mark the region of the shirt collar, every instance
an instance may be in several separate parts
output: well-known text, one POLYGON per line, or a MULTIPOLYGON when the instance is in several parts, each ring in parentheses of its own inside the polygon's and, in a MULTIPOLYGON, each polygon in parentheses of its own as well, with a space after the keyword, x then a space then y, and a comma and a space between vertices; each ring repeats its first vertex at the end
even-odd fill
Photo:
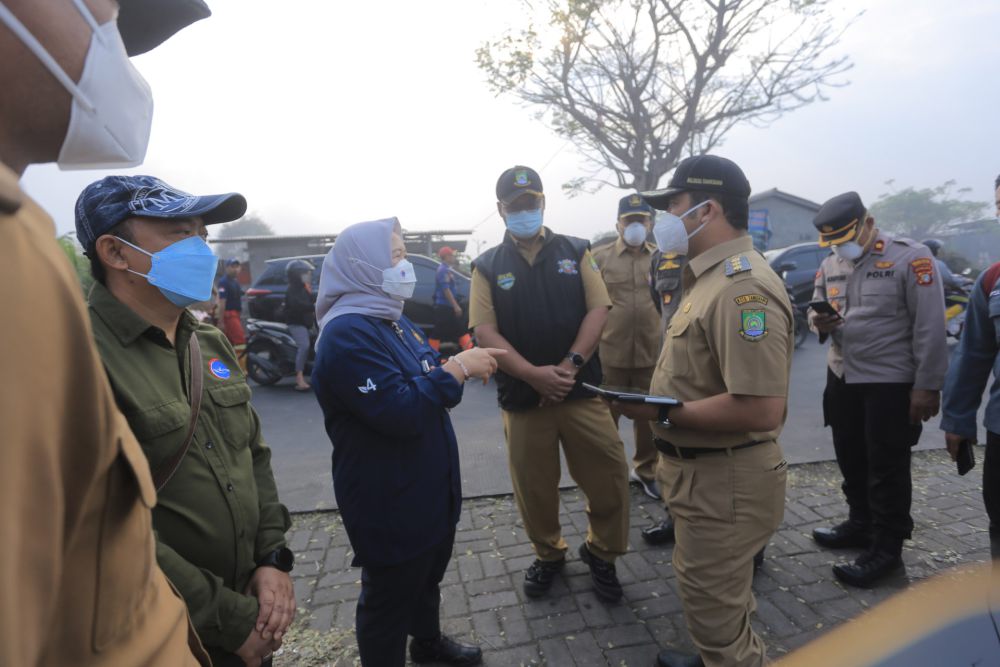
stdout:
MULTIPOLYGON (((619 235, 614 244, 615 255, 620 256, 632 248, 626 244, 620 235, 619 235)), ((653 251, 653 247, 648 242, 644 242, 640 247, 644 253, 649 254, 653 251)))
MULTIPOLYGON (((101 319, 115 335, 123 346, 129 346, 147 331, 155 331, 165 338, 163 331, 152 325, 115 297, 105 285, 95 282, 89 296, 89 306, 101 319)), ((187 333, 197 328, 197 320, 186 309, 182 314, 179 324, 178 334, 187 333)), ((177 340, 178 346, 182 341, 182 337, 186 345, 187 336, 178 335, 177 340)))
POLYGON ((696 278, 709 269, 730 257, 746 252, 753 251, 753 243, 751 235, 745 234, 736 238, 717 245, 689 260, 688 266, 696 278))
POLYGON ((507 231, 505 231, 505 235, 516 248, 528 250, 538 245, 544 244, 548 231, 544 225, 539 234, 531 240, 527 242, 523 242, 519 240, 507 231))

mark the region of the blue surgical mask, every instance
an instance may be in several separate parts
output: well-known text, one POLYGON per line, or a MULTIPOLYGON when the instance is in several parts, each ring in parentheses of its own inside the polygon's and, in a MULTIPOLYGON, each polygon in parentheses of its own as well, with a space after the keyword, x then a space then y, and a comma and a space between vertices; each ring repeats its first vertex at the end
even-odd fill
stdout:
POLYGON ((127 269, 132 273, 146 278, 149 283, 157 287, 162 294, 175 305, 182 308, 192 304, 210 299, 219 260, 201 236, 192 236, 177 242, 155 253, 151 253, 119 237, 115 237, 138 251, 151 257, 152 263, 148 274, 143 274, 127 269))
POLYGON ((509 231, 514 237, 524 239, 532 238, 538 233, 542 226, 543 216, 541 208, 523 211, 507 212, 506 217, 506 224, 509 231))

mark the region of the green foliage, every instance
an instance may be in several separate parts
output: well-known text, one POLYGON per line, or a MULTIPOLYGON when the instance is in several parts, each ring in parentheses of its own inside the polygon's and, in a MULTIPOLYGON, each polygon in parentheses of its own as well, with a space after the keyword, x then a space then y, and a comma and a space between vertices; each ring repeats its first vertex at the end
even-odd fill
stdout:
POLYGON ((90 261, 82 254, 82 250, 72 234, 70 233, 58 237, 57 241, 76 273, 85 298, 89 293, 94 281, 90 271, 90 261))
POLYGON ((238 220, 220 225, 211 230, 214 237, 219 238, 231 238, 247 236, 271 236, 275 235, 275 231, 262 217, 255 213, 248 213, 238 220))
MULTIPOLYGON (((939 186, 919 189, 908 187, 902 190, 882 194, 868 209, 879 227, 902 234, 919 241, 956 226, 976 221, 984 215, 989 204, 985 202, 970 201, 959 197, 970 192, 970 188, 955 188, 956 181, 949 180, 939 186)), ((893 184, 891 180, 886 183, 891 188, 893 184)))

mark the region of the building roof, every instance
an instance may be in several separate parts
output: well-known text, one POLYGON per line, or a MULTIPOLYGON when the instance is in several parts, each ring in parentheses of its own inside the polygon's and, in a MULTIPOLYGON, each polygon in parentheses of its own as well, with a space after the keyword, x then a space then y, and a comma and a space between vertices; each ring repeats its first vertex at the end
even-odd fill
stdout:
MULTIPOLYGON (((337 233, 328 234, 290 235, 259 235, 217 238, 210 238, 208 242, 215 243, 258 242, 278 242, 299 240, 303 241, 316 240, 327 240, 332 242, 336 238, 337 233)), ((429 236, 468 236, 473 234, 475 230, 403 230, 403 239, 423 238, 429 236)))
POLYGON ((771 198, 776 198, 807 209, 816 213, 822 206, 810 200, 787 193, 775 188, 770 189, 753 195, 748 199, 751 205, 762 199, 771 198))

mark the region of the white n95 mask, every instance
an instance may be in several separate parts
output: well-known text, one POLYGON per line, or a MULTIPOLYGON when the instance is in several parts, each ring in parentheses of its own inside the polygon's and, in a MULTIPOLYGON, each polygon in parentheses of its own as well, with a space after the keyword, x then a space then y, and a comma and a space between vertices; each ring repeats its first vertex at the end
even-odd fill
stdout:
POLYGON ((143 162, 147 148, 151 129, 153 102, 150 87, 130 62, 114 20, 100 26, 82 0, 72 0, 93 32, 79 83, 75 83, 36 38, 4 5, 0 3, 0 21, 10 29, 72 95, 72 105, 69 126, 56 163, 62 169, 116 168, 137 166, 143 162))
POLYGON ((708 199, 689 209, 679 216, 669 213, 660 213, 654 227, 653 232, 657 246, 661 253, 675 253, 687 256, 689 240, 702 230, 709 221, 705 222, 692 232, 688 234, 683 222, 683 218, 708 203, 708 199))

